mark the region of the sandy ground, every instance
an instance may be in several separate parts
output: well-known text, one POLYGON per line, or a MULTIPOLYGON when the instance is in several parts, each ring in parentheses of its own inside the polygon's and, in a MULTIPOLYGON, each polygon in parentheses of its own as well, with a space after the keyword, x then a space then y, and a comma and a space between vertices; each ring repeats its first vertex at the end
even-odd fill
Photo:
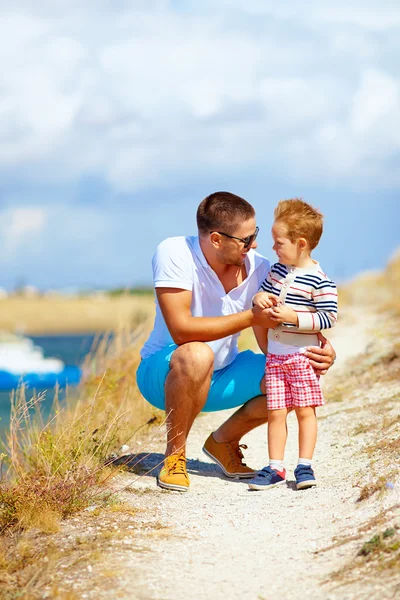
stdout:
MULTIPOLYGON (((332 403, 319 410, 319 435, 314 465, 319 484, 317 488, 298 492, 295 487, 293 472, 297 459, 297 425, 294 414, 289 417, 289 434, 286 458, 289 485, 262 492, 250 492, 245 482, 223 478, 218 469, 201 450, 204 440, 230 413, 206 414, 197 419, 188 442, 188 469, 191 480, 190 493, 183 493, 155 490, 155 477, 151 474, 140 478, 135 485, 144 495, 124 493, 124 499, 136 506, 140 503, 145 513, 140 517, 144 523, 158 523, 168 528, 161 530, 160 535, 137 539, 135 548, 120 549, 109 556, 110 564, 118 565, 119 575, 109 591, 85 590, 81 598, 116 598, 145 600, 218 599, 239 600, 312 599, 351 600, 393 598, 393 586, 377 579, 359 581, 343 587, 329 580, 329 575, 343 566, 356 551, 356 544, 334 545, 335 540, 356 532, 358 526, 377 509, 370 503, 355 503, 360 491, 353 486, 356 475, 369 467, 364 456, 356 452, 360 439, 350 436, 352 426, 345 403, 332 403)), ((335 371, 348 357, 364 351, 371 338, 370 328, 374 317, 354 313, 343 320, 334 333, 333 340, 339 359, 328 377, 335 377, 335 371)), ((247 463, 257 469, 267 463, 266 428, 261 427, 241 440, 249 446, 245 453, 247 463)), ((161 443, 143 464, 144 468, 153 466, 163 459, 161 443)), ((382 507, 400 503, 398 485, 391 496, 381 499, 382 507)))

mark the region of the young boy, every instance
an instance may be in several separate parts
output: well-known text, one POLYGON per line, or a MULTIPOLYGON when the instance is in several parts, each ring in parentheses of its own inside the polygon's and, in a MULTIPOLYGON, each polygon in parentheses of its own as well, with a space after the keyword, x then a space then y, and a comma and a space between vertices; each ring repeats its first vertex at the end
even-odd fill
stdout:
POLYGON ((316 333, 335 325, 337 318, 337 292, 335 284, 323 272, 318 262, 311 258, 311 253, 318 244, 323 230, 323 214, 298 198, 280 201, 274 213, 275 220, 272 228, 273 248, 280 261, 273 265, 259 292, 253 297, 253 303, 262 308, 268 308, 272 319, 277 323, 277 328, 268 330, 256 328, 256 335, 260 348, 266 355, 266 393, 268 413, 268 438, 269 466, 264 467, 248 484, 251 490, 265 490, 286 482, 286 473, 283 464, 287 435, 286 420, 288 412, 294 408, 299 426, 299 454, 298 465, 294 472, 298 490, 317 485, 312 466, 312 459, 317 437, 316 407, 324 404, 318 377, 303 353, 307 346, 320 344, 316 333))

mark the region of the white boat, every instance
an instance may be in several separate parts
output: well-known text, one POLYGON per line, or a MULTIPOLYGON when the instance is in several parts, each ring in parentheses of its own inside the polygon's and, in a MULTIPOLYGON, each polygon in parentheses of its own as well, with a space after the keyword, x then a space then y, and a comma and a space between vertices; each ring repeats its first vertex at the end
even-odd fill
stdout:
POLYGON ((79 367, 66 367, 63 361, 57 358, 52 358, 44 357, 43 349, 37 345, 29 338, 8 333, 0 333, 0 389, 11 389, 17 386, 22 382, 31 387, 45 387, 52 386, 57 383, 64 385, 67 381, 73 385, 79 382, 81 373, 79 367))

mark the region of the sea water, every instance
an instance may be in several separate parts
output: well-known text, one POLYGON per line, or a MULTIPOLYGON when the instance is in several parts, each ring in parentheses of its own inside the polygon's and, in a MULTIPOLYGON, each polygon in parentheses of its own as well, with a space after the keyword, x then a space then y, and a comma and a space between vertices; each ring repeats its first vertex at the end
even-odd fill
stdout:
MULTIPOLYGON (((39 346, 43 349, 45 357, 60 358, 65 364, 65 366, 80 366, 86 356, 92 348, 95 339, 94 335, 59 335, 55 336, 30 336, 35 345, 39 346)), ((0 439, 4 440, 5 432, 8 428, 10 415, 10 397, 11 391, 0 391, 0 439)), ((45 392, 44 400, 41 405, 44 416, 49 413, 54 397, 54 389, 41 390, 38 388, 37 393, 45 392)), ((64 390, 61 390, 59 396, 62 400, 64 390)), ((29 398, 29 390, 26 391, 27 398, 29 398)))

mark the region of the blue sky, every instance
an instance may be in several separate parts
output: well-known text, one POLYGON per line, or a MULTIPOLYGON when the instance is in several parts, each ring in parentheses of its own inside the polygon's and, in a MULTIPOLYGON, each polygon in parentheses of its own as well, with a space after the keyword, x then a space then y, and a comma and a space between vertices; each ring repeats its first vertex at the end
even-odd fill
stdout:
POLYGON ((255 206, 260 229, 259 250, 272 258, 270 235, 273 209, 279 199, 300 195, 326 214, 325 236, 315 254, 331 277, 341 282, 364 270, 382 268, 400 243, 398 209, 400 179, 400 8, 397 1, 320 2, 316 1, 278 3, 267 0, 145 0, 110 2, 106 0, 40 0, 14 0, 7 8, 0 6, 0 198, 0 286, 11 288, 22 281, 46 289, 126 286, 151 283, 151 257, 158 242, 170 235, 194 234, 196 205, 210 192, 225 189, 243 196, 255 206))

